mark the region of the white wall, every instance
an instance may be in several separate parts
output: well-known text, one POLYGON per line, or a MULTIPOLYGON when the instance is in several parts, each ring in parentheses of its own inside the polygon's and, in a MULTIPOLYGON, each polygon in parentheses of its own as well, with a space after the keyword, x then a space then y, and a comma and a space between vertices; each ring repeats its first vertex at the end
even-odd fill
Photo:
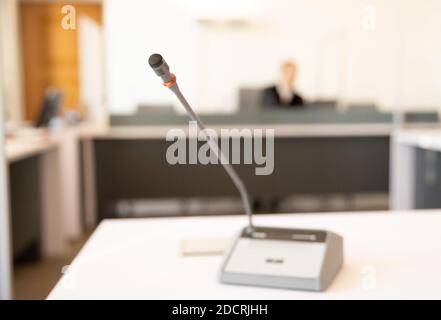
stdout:
POLYGON ((98 125, 106 125, 108 116, 104 101, 104 86, 103 35, 102 26, 87 16, 81 16, 78 22, 78 44, 79 54, 80 104, 87 109, 87 120, 98 125))
POLYGON ((237 102, 237 91, 240 86, 264 86, 274 81, 278 74, 278 66, 283 59, 292 58, 298 62, 300 69, 298 88, 306 98, 338 98, 342 102, 376 102, 385 109, 399 106, 413 108, 426 108, 441 105, 441 70, 440 66, 441 34, 441 1, 433 0, 272 0, 238 1, 190 0, 185 1, 173 0, 152 1, 134 0, 106 0, 104 4, 104 22, 106 35, 107 91, 110 111, 114 113, 126 113, 134 111, 138 104, 165 104, 174 102, 170 94, 161 87, 159 80, 148 67, 147 58, 153 51, 163 54, 178 76, 182 88, 197 110, 208 112, 227 112, 235 110, 237 102), (215 11, 241 12, 240 17, 248 21, 245 26, 216 26, 197 23, 202 2, 205 9, 211 5, 215 11), (366 9, 373 8, 376 13, 376 27, 372 30, 365 27, 366 9), (253 11, 247 15, 247 5, 253 11))
POLYGON ((18 0, 0 0, 0 21, 3 32, 1 39, 4 50, 0 63, 2 66, 5 74, 3 86, 4 90, 5 115, 7 120, 21 121, 23 114, 23 107, 21 69, 21 60, 19 40, 18 11, 18 0))
POLYGON ((132 0, 125 1, 115 0, 104 1, 104 18, 107 70, 107 99, 111 112, 122 113, 134 111, 138 103, 169 103, 173 101, 168 93, 163 89, 159 80, 153 73, 148 64, 148 59, 151 53, 159 52, 164 55, 179 75, 181 88, 185 91, 189 99, 193 101, 197 96, 197 42, 194 26, 190 17, 179 13, 174 7, 175 1, 168 0, 154 1, 132 0))
POLYGON ((433 0, 415 1, 407 0, 403 8, 405 15, 405 40, 402 46, 404 51, 402 72, 404 81, 402 90, 403 96, 403 103, 407 106, 412 106, 417 104, 428 105, 441 105, 441 1, 437 0, 433 0))

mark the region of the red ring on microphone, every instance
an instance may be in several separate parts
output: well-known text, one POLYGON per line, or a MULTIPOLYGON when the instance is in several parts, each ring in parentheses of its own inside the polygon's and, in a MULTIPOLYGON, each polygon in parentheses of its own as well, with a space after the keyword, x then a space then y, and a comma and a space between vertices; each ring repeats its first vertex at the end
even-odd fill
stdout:
POLYGON ((173 86, 175 83, 176 85, 176 76, 173 74, 170 75, 172 76, 171 80, 163 84, 165 86, 169 88, 173 86))

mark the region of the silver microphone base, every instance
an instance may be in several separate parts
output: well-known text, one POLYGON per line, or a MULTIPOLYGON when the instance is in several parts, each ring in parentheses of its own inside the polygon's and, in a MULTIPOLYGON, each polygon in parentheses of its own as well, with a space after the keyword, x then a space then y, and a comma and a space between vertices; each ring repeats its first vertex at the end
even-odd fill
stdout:
POLYGON ((220 274, 220 279, 222 283, 282 288, 289 289, 317 291, 323 291, 328 288, 342 267, 343 263, 343 238, 335 233, 323 230, 313 230, 255 227, 251 233, 245 227, 240 233, 233 243, 231 247, 225 254, 220 274))

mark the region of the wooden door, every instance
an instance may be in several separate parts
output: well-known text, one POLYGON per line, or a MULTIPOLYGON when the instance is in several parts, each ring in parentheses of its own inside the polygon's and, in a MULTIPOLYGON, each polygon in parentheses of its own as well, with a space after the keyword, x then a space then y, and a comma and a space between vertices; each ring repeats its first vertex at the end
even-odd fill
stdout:
MULTIPOLYGON (((66 13, 62 13, 63 6, 69 4, 61 2, 22 2, 20 6, 20 17, 23 71, 25 102, 25 116, 27 120, 33 120, 37 117, 44 92, 47 87, 55 87, 61 89, 64 94, 63 108, 76 110, 82 113, 82 107, 79 101, 79 75, 78 24, 76 29, 69 29, 63 28, 62 21, 66 13)), ((100 3, 73 3, 77 25, 81 15, 86 15, 98 23, 102 24, 102 9, 100 3)))

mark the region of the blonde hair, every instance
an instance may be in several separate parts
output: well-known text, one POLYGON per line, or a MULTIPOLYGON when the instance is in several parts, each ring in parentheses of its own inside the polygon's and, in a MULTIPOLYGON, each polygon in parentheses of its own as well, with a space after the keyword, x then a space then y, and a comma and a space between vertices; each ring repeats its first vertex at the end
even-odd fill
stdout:
POLYGON ((281 68, 283 69, 288 68, 292 68, 290 67, 297 69, 297 65, 294 61, 290 60, 287 60, 283 62, 281 68))

